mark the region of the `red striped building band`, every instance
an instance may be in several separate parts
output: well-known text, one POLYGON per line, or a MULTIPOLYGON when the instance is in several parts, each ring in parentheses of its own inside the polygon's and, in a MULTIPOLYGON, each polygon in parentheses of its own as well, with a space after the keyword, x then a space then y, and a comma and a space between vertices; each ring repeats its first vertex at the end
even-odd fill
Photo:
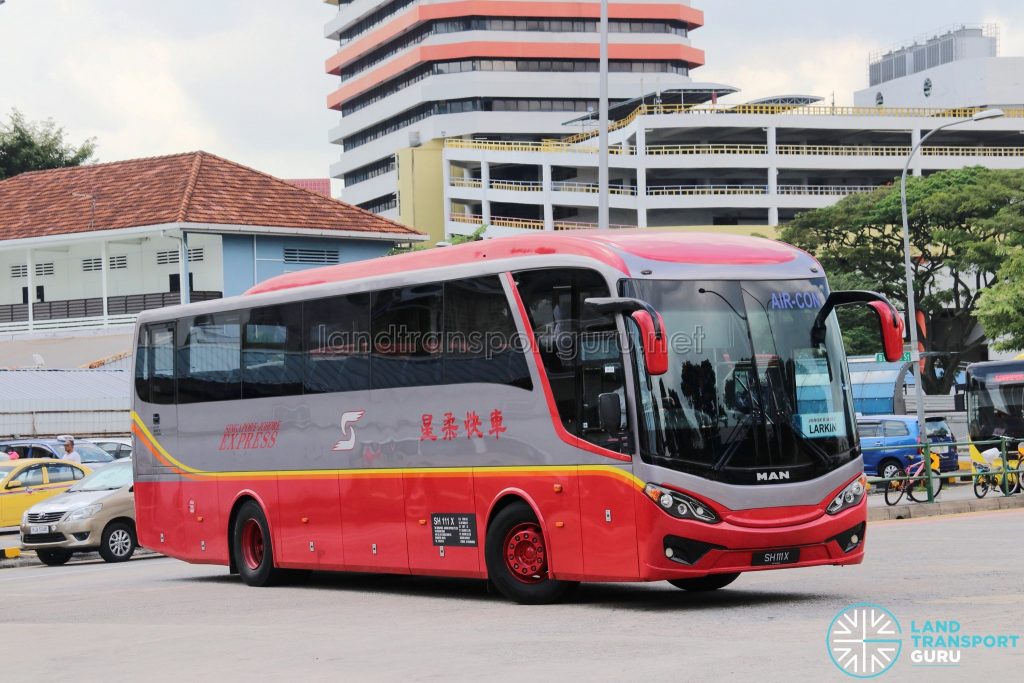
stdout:
POLYGON ((721 588, 745 571, 827 564, 857 564, 863 559, 866 503, 845 355, 832 307, 866 302, 881 318, 887 355, 902 353, 902 325, 888 301, 870 292, 830 292, 819 264, 802 251, 769 240, 718 235, 633 232, 511 237, 283 275, 257 285, 244 296, 143 313, 138 320, 134 416, 136 499, 140 543, 185 561, 229 565, 253 586, 286 580, 290 572, 319 569, 489 578, 507 597, 524 602, 551 602, 575 581, 669 581, 688 589, 721 588))
MULTIPOLYGON (((337 87, 327 96, 327 106, 341 113, 340 123, 330 131, 330 139, 342 148, 341 160, 332 167, 332 176, 344 180, 343 199, 392 218, 398 217, 396 151, 448 137, 536 140, 567 135, 565 122, 597 109, 600 1, 594 0, 559 2, 476 0, 393 0, 389 1, 338 3, 338 15, 327 24, 326 35, 339 46, 326 62, 326 72, 338 78, 337 87)), ((609 3, 610 58, 610 98, 613 103, 635 98, 644 90, 680 88, 690 82, 690 70, 704 64, 704 52, 691 46, 689 32, 703 25, 703 13, 683 2, 621 1, 609 3)))

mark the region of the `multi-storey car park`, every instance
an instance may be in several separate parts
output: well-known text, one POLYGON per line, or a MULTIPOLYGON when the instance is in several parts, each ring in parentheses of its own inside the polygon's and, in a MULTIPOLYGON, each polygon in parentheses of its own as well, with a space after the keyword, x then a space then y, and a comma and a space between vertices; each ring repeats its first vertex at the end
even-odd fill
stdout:
MULTIPOLYGON (((480 137, 534 141, 564 135, 564 121, 597 109, 600 1, 590 0, 559 2, 475 0, 324 0, 339 7, 338 15, 326 25, 326 37, 339 43, 339 50, 327 62, 327 71, 339 78, 338 88, 328 96, 328 106, 340 112, 341 120, 328 136, 343 149, 340 160, 330 168, 332 177, 344 180, 343 200, 389 217, 399 217, 399 166, 408 161, 408 176, 430 166, 434 183, 422 183, 415 192, 433 192, 437 227, 441 231, 440 140, 446 137, 480 137)), ((609 4, 610 101, 619 102, 638 97, 645 89, 673 89, 689 83, 689 70, 704 63, 703 52, 690 46, 689 32, 703 24, 703 13, 678 0, 615 0, 609 4)), ((422 216, 402 216, 408 222, 423 222, 422 216)), ((410 210, 412 190, 405 196, 410 210)))
MULTIPOLYGON (((902 46, 869 55, 868 87, 854 94, 855 107, 824 106, 820 97, 797 96, 768 98, 741 105, 717 104, 714 91, 694 84, 625 102, 611 109, 611 223, 625 226, 776 225, 801 211, 829 205, 852 193, 867 192, 890 183, 901 172, 912 146, 932 129, 985 108, 1002 108, 1003 118, 967 124, 934 134, 912 162, 915 175, 976 164, 996 168, 1021 168, 1024 157, 1024 57, 999 57, 998 27, 961 25, 915 38, 902 46)), ((444 218, 446 234, 465 233, 487 223, 489 235, 521 230, 556 230, 595 226, 598 197, 596 130, 538 142, 448 136, 443 154, 444 218)), ((589 115, 568 123, 567 129, 594 118, 589 115)), ((717 85, 718 95, 736 90, 717 85)))
MULTIPOLYGON (((797 211, 828 206, 844 196, 891 183, 901 171, 913 144, 937 125, 978 112, 978 108, 946 109, 877 107, 824 107, 813 98, 791 97, 737 106, 680 104, 679 93, 662 93, 662 104, 634 102, 620 107, 610 135, 610 222, 613 226, 774 225, 793 217, 797 211)), ((489 235, 525 230, 559 230, 595 227, 598 201, 596 135, 587 134, 540 142, 447 138, 443 155, 444 217, 447 234, 466 234, 486 223, 489 235)), ((973 165, 1019 169, 1024 163, 1024 109, 1005 109, 1003 118, 963 125, 934 134, 911 163, 915 175, 973 165)))

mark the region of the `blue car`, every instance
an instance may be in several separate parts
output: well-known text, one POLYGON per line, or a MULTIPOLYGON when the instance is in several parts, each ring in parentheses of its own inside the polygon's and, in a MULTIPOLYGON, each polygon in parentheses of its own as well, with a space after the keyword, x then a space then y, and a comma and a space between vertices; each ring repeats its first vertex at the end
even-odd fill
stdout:
MULTIPOLYGON (((916 416, 900 415, 874 415, 858 417, 857 424, 863 453, 865 474, 889 478, 896 475, 898 470, 905 469, 920 458, 917 445, 920 441, 916 416)), ((927 417, 926 430, 931 446, 931 452, 940 455, 940 471, 945 472, 956 471, 958 467, 958 455, 953 434, 943 417, 927 417)))

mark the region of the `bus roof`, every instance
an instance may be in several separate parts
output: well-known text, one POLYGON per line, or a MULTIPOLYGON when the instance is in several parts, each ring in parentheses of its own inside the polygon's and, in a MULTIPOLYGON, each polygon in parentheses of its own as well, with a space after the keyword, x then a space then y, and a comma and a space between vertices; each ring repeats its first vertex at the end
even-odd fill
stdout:
POLYGON ((609 232, 585 231, 520 235, 483 240, 450 247, 430 249, 392 256, 304 270, 271 278, 250 288, 245 294, 255 294, 403 272, 456 266, 486 259, 492 260, 555 254, 591 257, 630 276, 629 262, 637 259, 685 264, 736 266, 765 266, 786 264, 806 255, 803 251, 789 245, 764 238, 712 233, 630 230, 609 232))

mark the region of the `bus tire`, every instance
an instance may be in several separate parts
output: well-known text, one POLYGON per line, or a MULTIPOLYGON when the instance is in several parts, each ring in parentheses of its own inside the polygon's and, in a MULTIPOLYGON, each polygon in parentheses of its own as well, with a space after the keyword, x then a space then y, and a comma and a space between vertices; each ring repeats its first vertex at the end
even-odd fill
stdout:
POLYGON ((488 528, 485 545, 485 558, 490 581, 504 597, 521 604, 546 604, 559 601, 574 584, 553 579, 549 575, 549 554, 547 550, 542 529, 532 510, 525 502, 517 501, 502 509, 493 519, 488 528))
POLYGON ((720 589, 732 583, 739 577, 740 573, 727 573, 723 574, 712 574, 697 578, 669 580, 669 583, 678 588, 692 592, 707 592, 720 589))
POLYGON ((234 562, 242 579, 247 585, 257 587, 271 586, 281 583, 285 577, 285 572, 273 566, 273 549, 269 527, 264 512, 255 501, 248 500, 239 508, 232 534, 232 551, 234 562))

